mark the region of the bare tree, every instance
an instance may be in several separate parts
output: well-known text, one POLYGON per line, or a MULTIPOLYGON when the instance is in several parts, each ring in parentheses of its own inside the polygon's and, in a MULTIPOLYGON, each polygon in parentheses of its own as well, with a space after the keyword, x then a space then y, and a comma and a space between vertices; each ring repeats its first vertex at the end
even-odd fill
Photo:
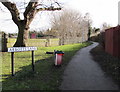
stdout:
POLYGON ((61 44, 64 44, 64 40, 67 39, 71 40, 73 39, 75 42, 75 37, 82 37, 83 35, 82 33, 84 32, 84 36, 86 34, 88 33, 86 32, 88 29, 87 21, 83 18, 85 17, 81 17, 83 16, 77 11, 70 9, 68 10, 66 9, 64 10, 59 14, 53 16, 52 27, 53 27, 52 29, 56 30, 56 34, 54 31, 55 34, 53 35, 57 35, 61 40, 62 41, 61 44), (72 39, 70 39, 71 37, 72 39))
MULTIPOLYGON (((61 10, 61 7, 57 7, 59 8, 52 6, 52 3, 50 7, 46 6, 41 3, 39 3, 39 0, 30 0, 30 1, 25 9, 24 14, 23 12, 24 19, 20 19, 20 13, 15 3, 13 2, 7 1, 9 0, 3 0, 5 1, 1 3, 8 9, 11 14, 13 22, 18 26, 18 30, 19 30, 17 39, 15 45, 14 43, 14 47, 22 47, 26 46, 26 41, 28 37, 28 34, 29 26, 33 20, 36 14, 40 11, 48 11, 61 10), (39 6, 43 6, 44 7, 39 7, 39 6)), ((55 3, 57 3, 59 5, 56 1, 55 3)))
POLYGON ((111 27, 111 25, 106 23, 105 21, 102 25, 102 29, 101 32, 105 32, 105 30, 111 27))

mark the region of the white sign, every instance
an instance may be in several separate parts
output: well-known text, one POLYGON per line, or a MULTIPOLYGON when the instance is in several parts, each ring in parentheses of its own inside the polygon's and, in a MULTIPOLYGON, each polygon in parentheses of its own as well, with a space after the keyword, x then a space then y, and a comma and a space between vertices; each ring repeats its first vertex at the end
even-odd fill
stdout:
POLYGON ((28 51, 32 51, 37 50, 37 47, 10 47, 12 48, 8 48, 8 52, 17 52, 28 51))

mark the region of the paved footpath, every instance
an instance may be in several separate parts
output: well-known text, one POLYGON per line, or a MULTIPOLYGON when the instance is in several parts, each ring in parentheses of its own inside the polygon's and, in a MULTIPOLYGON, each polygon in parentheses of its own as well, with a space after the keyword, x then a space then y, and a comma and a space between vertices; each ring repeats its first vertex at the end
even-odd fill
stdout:
POLYGON ((93 48, 97 46, 98 44, 99 43, 95 43, 78 51, 74 57, 72 59, 66 68, 66 69, 63 76, 63 81, 60 87, 59 86, 60 90, 118 90, 118 86, 112 81, 112 79, 105 75, 103 71, 102 71, 100 67, 92 58, 92 56, 91 56, 89 51, 93 48))

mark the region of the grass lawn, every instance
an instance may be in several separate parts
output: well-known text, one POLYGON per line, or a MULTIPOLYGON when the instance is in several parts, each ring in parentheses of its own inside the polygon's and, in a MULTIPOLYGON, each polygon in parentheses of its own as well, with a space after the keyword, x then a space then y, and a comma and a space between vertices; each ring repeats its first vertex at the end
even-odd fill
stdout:
POLYGON ((38 47, 38 49, 39 50, 35 51, 35 72, 32 71, 31 66, 31 52, 16 52, 15 55, 15 75, 13 78, 11 75, 11 65, 10 67, 11 62, 10 57, 11 57, 11 53, 6 53, 8 52, 2 53, 2 81, 1 79, 3 86, 3 90, 58 90, 58 88, 60 85, 62 80, 62 76, 65 68, 68 63, 72 57, 78 50, 91 44, 86 42, 87 43, 82 43, 67 45, 51 47, 38 47), (46 51, 53 51, 56 50, 60 50, 64 51, 65 54, 64 55, 63 62, 61 67, 55 67, 54 64, 54 55, 50 55, 46 54, 45 55, 46 51))
MULTIPOLYGON (((41 47, 45 47, 47 40, 45 39, 28 39, 27 44, 27 46, 32 46, 41 47)), ((54 39, 50 39, 50 43, 49 41, 50 46, 58 46, 59 44, 59 39, 55 38, 54 39)), ((13 47, 14 44, 16 40, 16 38, 8 38, 8 41, 7 46, 9 47, 13 47)))
POLYGON ((91 52, 95 61, 98 62, 101 67, 106 74, 107 75, 112 77, 110 78, 114 78, 113 79, 118 85, 120 89, 120 59, 117 58, 110 55, 106 53, 100 45, 95 48, 91 50, 91 52))

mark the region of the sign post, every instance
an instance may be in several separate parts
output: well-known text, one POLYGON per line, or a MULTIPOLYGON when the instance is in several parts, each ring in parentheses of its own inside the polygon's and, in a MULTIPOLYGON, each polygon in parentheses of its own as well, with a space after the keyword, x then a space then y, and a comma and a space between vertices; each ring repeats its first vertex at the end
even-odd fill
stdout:
POLYGON ((11 68, 12 76, 14 76, 14 52, 19 52, 28 51, 32 51, 32 56, 31 54, 32 58, 32 69, 34 72, 34 50, 37 50, 37 47, 11 47, 13 48, 8 48, 8 52, 11 52, 11 68))
POLYGON ((32 69, 34 72, 34 51, 32 51, 32 69))
POLYGON ((11 66, 12 76, 14 76, 14 52, 11 52, 11 66))

